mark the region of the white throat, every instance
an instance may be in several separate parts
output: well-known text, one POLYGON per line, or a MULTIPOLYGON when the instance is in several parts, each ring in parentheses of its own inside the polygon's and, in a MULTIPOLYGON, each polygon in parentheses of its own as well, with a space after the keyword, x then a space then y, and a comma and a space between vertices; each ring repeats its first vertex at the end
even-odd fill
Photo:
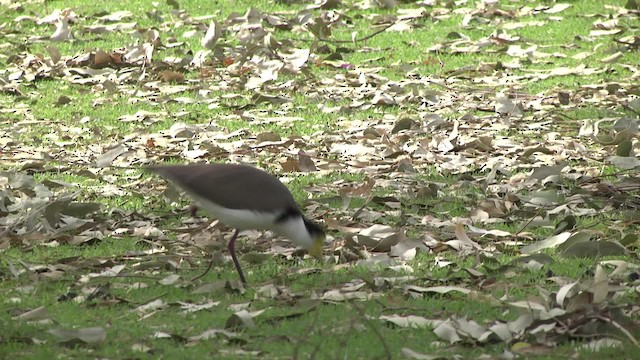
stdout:
POLYGON ((297 245, 307 250, 311 248, 314 243, 314 239, 309 232, 305 224, 301 215, 289 217, 283 221, 278 222, 273 228, 274 232, 293 241, 297 245))

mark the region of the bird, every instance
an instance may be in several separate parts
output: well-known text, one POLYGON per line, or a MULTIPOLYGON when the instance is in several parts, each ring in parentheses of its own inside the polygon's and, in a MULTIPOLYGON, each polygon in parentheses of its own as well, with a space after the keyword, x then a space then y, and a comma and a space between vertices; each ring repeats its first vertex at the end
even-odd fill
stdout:
MULTIPOLYGON (((288 188, 274 176, 256 167, 239 164, 215 163, 203 164, 167 165, 153 165, 144 167, 148 171, 161 176, 183 190, 197 205, 219 221, 235 230, 228 244, 228 249, 243 286, 247 283, 235 251, 235 242, 241 230, 269 230, 290 240, 295 244, 307 250, 309 254, 322 261, 322 247, 326 237, 325 232, 321 225, 306 218, 288 188)), ((204 273, 192 280, 200 278, 208 272, 212 265, 213 260, 204 273)))

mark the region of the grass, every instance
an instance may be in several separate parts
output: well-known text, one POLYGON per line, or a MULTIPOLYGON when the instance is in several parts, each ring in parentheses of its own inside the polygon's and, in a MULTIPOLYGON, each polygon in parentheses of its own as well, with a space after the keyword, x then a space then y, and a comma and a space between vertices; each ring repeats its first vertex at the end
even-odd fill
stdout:
MULTIPOLYGON (((602 258, 567 259, 548 248, 542 251, 554 261, 538 270, 535 263, 512 263, 519 255, 519 246, 548 238, 566 215, 589 207, 579 205, 566 211, 527 205, 518 200, 537 191, 553 190, 566 200, 579 193, 602 206, 602 213, 579 213, 574 231, 591 230, 601 239, 619 240, 621 232, 637 233, 633 189, 618 210, 602 192, 590 192, 584 182, 566 179, 544 185, 525 185, 518 179, 533 168, 568 159, 570 168, 602 176, 602 184, 614 185, 625 176, 603 161, 608 148, 578 134, 582 120, 636 116, 620 94, 634 92, 629 67, 635 53, 625 50, 621 61, 603 65, 601 60, 622 49, 613 36, 588 37, 598 13, 612 18, 625 2, 574 1, 561 14, 516 14, 531 3, 519 1, 497 4, 510 15, 483 11, 479 2, 425 8, 428 15, 412 22, 413 31, 380 33, 364 41, 351 42, 354 30, 358 40, 377 31, 370 18, 398 16, 397 9, 355 9, 349 1, 323 17, 342 16, 345 21, 333 23, 331 38, 318 40, 305 30, 273 30, 273 41, 290 40, 314 54, 302 74, 285 73, 256 91, 239 86, 249 73, 235 72, 212 57, 202 68, 176 68, 163 60, 197 55, 206 21, 192 18, 212 14, 220 23, 233 12, 244 14, 249 7, 299 21, 307 4, 281 1, 179 1, 181 11, 171 10, 170 2, 90 2, 75 0, 23 4, 20 11, 0 8, 0 35, 8 40, 0 46, 0 79, 7 79, 19 70, 29 74, 51 58, 47 46, 55 46, 64 58, 100 49, 110 52, 140 43, 130 32, 95 34, 81 31, 97 22, 95 15, 129 9, 138 29, 157 30, 163 44, 184 41, 182 46, 155 49, 153 63, 144 69, 136 64, 114 69, 111 80, 81 85, 62 73, 47 71, 0 89, 0 138, 12 140, 3 149, 1 169, 20 169, 28 160, 40 164, 27 170, 39 182, 57 180, 72 183, 82 193, 74 200, 100 203, 101 211, 90 215, 103 238, 69 246, 73 234, 50 236, 45 232, 0 239, 0 353, 22 359, 59 358, 286 358, 353 359, 400 358, 407 348, 425 354, 467 358, 496 357, 506 353, 550 359, 604 357, 633 358, 637 350, 632 340, 616 331, 610 336, 623 341, 620 347, 603 347, 597 355, 583 347, 594 333, 570 338, 564 335, 481 342, 467 339, 452 345, 434 334, 434 325, 416 328, 401 327, 378 319, 382 315, 421 316, 436 322, 463 317, 485 326, 514 320, 527 311, 508 305, 519 300, 540 301, 550 308, 562 284, 580 281, 591 295, 597 291, 589 285, 602 258), (328 265, 285 252, 273 255, 269 237, 240 238, 238 247, 251 288, 239 291, 234 267, 225 259, 227 228, 208 228, 187 214, 188 199, 169 205, 161 194, 164 182, 138 170, 147 163, 195 161, 251 162, 284 177, 295 198, 315 218, 324 218, 338 247, 327 251, 328 265), (353 231, 374 225, 388 225, 396 235, 405 230, 409 239, 436 239, 439 243, 407 262, 413 271, 356 263, 370 255, 362 246, 352 245, 353 231), (29 36, 51 36, 54 26, 13 20, 20 15, 40 17, 68 7, 80 16, 72 26, 77 40, 68 42, 32 41, 29 36), (467 254, 454 252, 445 242, 461 239, 454 229, 457 221, 514 234, 506 238, 471 235, 487 251, 467 254), (48 331, 58 328, 74 329, 101 327, 107 332, 104 342, 63 341, 48 331), (471 293, 413 293, 401 284, 378 284, 375 278, 413 276, 406 284, 418 287, 451 286, 475 291, 471 293), (496 94, 504 92, 523 104, 536 99, 521 118, 494 114, 496 94), (284 174, 281 164, 297 159, 299 149, 308 152, 322 173, 284 174), (495 201, 506 209, 501 222, 474 222, 469 218, 485 201, 495 201), (550 152, 511 162, 523 153, 500 144, 505 138, 524 147, 543 146, 550 152), (543 78, 539 75, 560 67, 574 68, 583 65, 601 72, 543 78), (351 196, 347 207, 340 196, 346 186, 361 187, 370 177, 377 182, 368 194, 351 196), (486 183, 488 159, 498 158, 511 172, 486 183), (121 143, 128 150, 103 169, 95 167, 100 156, 121 143), (190 82, 175 84, 160 81, 159 68, 180 71, 190 82), (548 57, 509 56, 506 49, 513 45, 555 55, 548 57), (232 326, 239 307, 258 313, 252 325, 232 326), (366 301, 321 299, 334 289, 356 296, 376 296, 366 301), (197 283, 188 281, 203 269, 208 259, 205 249, 216 259, 213 271, 197 283), (261 147, 257 135, 271 131, 282 138, 282 144, 261 147), (622 93, 596 92, 584 85, 620 83, 622 93), (180 304, 201 304, 219 301, 213 308, 184 314, 180 304), (402 99, 393 105, 370 104, 376 92, 402 99), (481 136, 492 139, 492 150, 464 147, 481 136), (414 121, 413 128, 393 134, 392 125, 406 116, 414 121), (179 122, 195 127, 192 135, 176 135, 169 130, 179 122), (505 30, 506 23, 544 21, 544 25, 505 30), (440 187, 435 197, 420 197, 420 190, 434 182, 440 187), (571 94, 572 103, 562 106, 552 101, 561 90, 571 94), (347 66, 337 68, 321 60, 337 53, 347 66), (19 315, 43 306, 47 313, 30 320, 19 315), (403 157, 418 171, 408 174, 397 170, 403 157), (119 265, 125 265, 118 277, 95 276, 119 265), (287 101, 256 101, 256 94, 282 97, 287 101), (154 113, 137 121, 122 120, 140 111, 154 113), (135 310, 155 300, 164 302, 159 309, 135 310), (31 67, 20 65, 30 53, 40 57, 31 67), (375 196, 396 198, 401 205, 374 201, 375 196), (447 46, 458 39, 453 33, 466 35, 454 52, 447 46), (432 114, 443 116, 442 124, 428 128, 432 114), (188 158, 189 150, 208 150, 196 160, 188 158), (194 339, 209 329, 218 331, 211 339, 194 339), (482 42, 496 34, 516 40, 482 42), (555 140, 563 135, 573 141, 573 148, 555 140), (571 57, 581 52, 593 53, 583 61, 571 57), (173 274, 181 277, 167 286, 161 283, 173 274), (525 125, 550 120, 544 127, 529 128, 525 125), (470 25, 462 25, 465 14, 472 14, 470 25), (323 112, 331 107, 343 107, 343 112, 323 112), (455 121, 460 123, 458 136, 452 136, 455 121), (574 152, 575 144, 585 146, 584 153, 574 152)), ((614 276, 607 267, 611 286, 627 286, 625 293, 608 299, 612 308, 635 305, 638 296, 628 271, 614 276)), ((4 179, 0 215, 7 216, 32 193, 16 191, 4 179)), ((230 29, 220 42, 242 48, 230 29)), ((613 257, 636 266, 638 257, 631 251, 627 257, 613 257)), ((624 36, 637 33, 627 20, 624 36)), ((633 325, 623 324, 636 338, 640 335, 633 325)), ((322 10, 308 10, 317 22, 322 10)), ((400 9, 419 7, 402 3, 400 9)), ((53 189, 54 197, 65 189, 53 189)))
MULTIPOLYGON (((422 345, 437 340, 429 329, 400 329, 367 319, 366 314, 411 314, 429 318, 450 315, 489 320, 493 319, 514 320, 518 313, 510 312, 505 316, 504 310, 454 294, 418 299, 407 298, 400 290, 389 291, 381 301, 327 304, 315 301, 300 302, 293 306, 284 294, 279 298, 253 301, 250 306, 251 311, 265 310, 256 320, 256 327, 239 331, 232 340, 220 335, 211 341, 190 346, 184 346, 189 336, 195 336, 209 329, 223 329, 232 313, 227 306, 245 302, 253 297, 254 290, 239 294, 222 289, 210 294, 193 294, 193 285, 181 286, 163 286, 148 278, 97 278, 84 285, 91 287, 106 287, 106 298, 86 302, 60 301, 63 295, 79 290, 77 286, 68 287, 73 275, 65 279, 64 276, 56 281, 42 281, 37 288, 38 297, 29 297, 12 291, 7 298, 21 297, 20 308, 46 305, 51 319, 62 326, 87 327, 103 324, 107 326, 107 341, 98 348, 78 346, 65 349, 79 356, 98 356, 111 358, 167 356, 198 356, 210 352, 213 343, 216 349, 258 351, 270 357, 289 357, 295 354, 313 354, 323 358, 344 357, 361 359, 381 356, 386 345, 394 354, 409 343, 415 351, 429 352, 438 349, 422 345), (154 299, 162 299, 169 308, 143 318, 131 309, 154 299), (214 299, 221 303, 210 310, 192 314, 182 314, 177 302, 202 303, 214 299), (136 350, 139 344, 145 344, 154 349, 147 355, 136 350), (153 333, 168 333, 172 338, 154 339, 153 333), (134 282, 148 284, 147 288, 138 289, 130 287, 134 282), (384 339, 372 343, 375 332, 384 339), (120 346, 129 343, 133 348, 120 346)), ((18 323, 5 318, 2 325, 10 340, 3 349, 23 358, 37 358, 53 351, 50 347, 33 346, 31 340, 48 338, 43 325, 18 323)), ((273 283, 286 289, 291 284, 291 291, 303 293, 325 289, 359 278, 372 278, 368 270, 355 268, 287 279, 273 283)), ((461 269, 465 264, 453 265, 445 269, 432 268, 430 257, 422 256, 415 260, 417 273, 430 274, 417 284, 452 284, 457 286, 470 280, 461 269), (452 270, 462 276, 451 276, 452 270)), ((580 260, 572 262, 560 260, 547 269, 557 276, 580 279, 594 263, 580 260)), ((515 280, 522 286, 512 289, 510 296, 521 297, 537 293, 536 286, 545 277, 538 273, 526 271, 515 280)), ((263 281, 270 283, 285 264, 271 261, 252 269, 251 276, 257 290, 263 281)), ((101 247, 109 247, 113 254, 134 250, 121 247, 122 242, 106 241, 101 247)), ((84 252, 87 257, 112 256, 91 246, 84 252)), ((486 353, 487 349, 478 348, 464 351, 470 356, 486 353)), ((227 266, 220 269, 222 278, 235 276, 227 266)), ((558 348, 556 355, 568 354, 571 349, 558 348)), ((499 346, 493 349, 496 355, 505 349, 499 346)), ((63 258, 75 255, 62 253, 57 255, 63 258)), ((513 281, 513 278, 503 279, 498 278, 498 282, 513 281)), ((504 293, 497 291, 494 296, 499 297, 504 293)), ((377 276, 395 275, 387 272, 377 276)), ((41 258, 41 254, 32 254, 36 258, 41 258)), ((6 310, 11 313, 12 305, 6 310)))

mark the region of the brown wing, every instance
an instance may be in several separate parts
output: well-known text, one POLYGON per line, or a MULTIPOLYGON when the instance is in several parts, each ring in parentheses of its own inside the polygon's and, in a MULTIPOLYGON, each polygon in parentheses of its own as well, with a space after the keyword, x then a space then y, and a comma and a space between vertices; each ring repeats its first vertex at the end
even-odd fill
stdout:
POLYGON ((257 168, 245 165, 229 164, 192 164, 186 165, 152 166, 145 168, 166 178, 187 192, 198 196, 207 198, 224 207, 234 209, 242 209, 251 208, 257 211, 271 211, 275 209, 298 209, 298 206, 289 190, 277 178, 257 168))

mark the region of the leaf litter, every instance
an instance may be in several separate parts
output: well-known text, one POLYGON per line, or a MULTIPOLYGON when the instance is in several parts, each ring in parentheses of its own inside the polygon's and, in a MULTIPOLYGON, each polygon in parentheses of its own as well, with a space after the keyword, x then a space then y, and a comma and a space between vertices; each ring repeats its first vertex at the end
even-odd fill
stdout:
MULTIPOLYGON (((357 278, 325 288, 296 291, 273 283, 261 287, 250 304, 258 307, 266 299, 296 304, 309 299, 329 304, 381 301, 395 293, 411 298, 442 297, 490 304, 504 310, 500 320, 471 319, 468 314, 435 314, 432 319, 409 313, 367 317, 402 328, 429 328, 444 343, 478 345, 504 341, 515 354, 543 350, 578 339, 591 339, 585 346, 593 350, 626 342, 637 346, 637 308, 628 293, 637 293, 637 231, 640 184, 637 180, 638 64, 632 60, 640 42, 629 22, 639 17, 636 11, 606 4, 608 17, 592 13, 593 27, 570 43, 554 46, 523 37, 517 30, 561 21, 572 4, 524 5, 461 1, 461 8, 424 0, 413 9, 392 1, 348 4, 326 1, 301 10, 270 13, 253 7, 242 13, 193 17, 174 0, 172 10, 153 9, 154 28, 143 28, 133 12, 89 14, 76 9, 57 9, 48 15, 21 15, 21 3, 4 5, 17 16, 0 27, 0 34, 9 40, 0 49, 0 90, 2 97, 0 140, 3 154, 2 192, 0 249, 90 245, 112 238, 138 237, 151 244, 148 251, 95 259, 69 258, 42 265, 8 257, 3 260, 11 277, 50 281, 71 276, 78 287, 63 297, 79 303, 129 303, 111 294, 111 288, 90 286, 91 280, 142 275, 144 283, 113 282, 113 288, 143 289, 150 283, 188 288, 195 294, 245 293, 234 281, 190 285, 174 271, 193 268, 206 247, 222 267, 227 261, 209 240, 227 233, 196 216, 183 217, 180 225, 167 228, 157 225, 176 215, 108 208, 100 198, 140 197, 147 203, 160 194, 159 181, 140 176, 136 169, 146 164, 180 159, 258 163, 290 178, 309 172, 319 179, 337 172, 362 174, 364 180, 318 182, 305 189, 312 195, 304 204, 310 216, 324 219, 333 240, 325 249, 331 269, 309 269, 292 277, 353 267, 396 274, 391 277, 357 278), (453 16, 462 16, 459 32, 449 33, 443 42, 424 49, 429 62, 464 54, 499 56, 501 61, 488 60, 424 76, 418 61, 401 61, 385 67, 348 62, 349 55, 388 52, 370 40, 387 32, 410 33, 453 16), (50 80, 92 95, 96 114, 121 102, 147 109, 123 110, 112 126, 124 126, 130 133, 112 136, 89 116, 71 120, 43 118, 29 106, 41 82, 50 80), (539 272, 555 260, 541 256, 551 248, 561 257, 594 258, 593 275, 574 280, 549 275, 528 299, 508 292, 498 297, 494 289, 511 287, 495 275, 516 276, 516 272, 539 272), (527 90, 543 81, 617 73, 624 72, 623 80, 560 87, 533 94, 527 90), (450 269, 448 278, 438 280, 415 270, 412 262, 419 253, 434 254, 432 267, 450 269), (114 33, 130 42, 118 48, 79 50, 81 41, 96 41, 114 33), (297 126, 305 121, 295 108, 330 116, 331 126, 313 125, 302 133, 297 126), (353 9, 367 9, 368 35, 353 30, 353 9), (64 173, 96 182, 98 187, 39 177, 64 173), (575 119, 573 114, 590 107, 624 115, 575 119), (583 223, 596 215, 612 217, 607 229, 590 230, 583 223), (471 36, 474 26, 493 26, 496 30, 483 37, 471 36), (505 265, 495 267, 500 255, 522 256, 505 265), (46 45, 46 52, 33 52, 18 43, 46 45), (456 216, 442 204, 459 204, 465 211, 456 216), (223 122, 244 122, 247 128, 231 130, 223 122), (628 260, 599 261, 601 256, 621 256, 628 260), (563 66, 565 58, 591 61, 563 66), (437 173, 447 178, 426 179, 423 173, 437 173), (25 141, 30 133, 42 135, 39 141, 25 141), (278 130, 255 133, 253 128, 262 126, 278 130), (463 259, 472 259, 473 267, 462 266, 463 259)), ((260 327, 263 310, 235 309, 222 328, 195 335, 164 334, 190 345, 216 336, 241 344, 235 331, 260 327)), ((185 315, 217 308, 219 301, 169 303, 159 298, 130 306, 141 321, 177 305, 185 315)), ((289 261, 301 256, 286 242, 249 232, 243 253, 270 254, 289 261)), ((103 327, 71 329, 57 326, 48 332, 69 346, 103 343, 108 336, 103 327)), ((45 307, 16 309, 13 321, 39 321, 50 317, 45 307)), ((75 105, 75 96, 62 95, 49 104, 63 108, 75 105)), ((404 347, 401 354, 415 359, 432 357, 404 347)), ((162 194, 174 204, 179 195, 169 187, 162 194)), ((261 354, 247 350, 220 350, 225 354, 261 354)), ((136 344, 137 351, 153 351, 144 344, 136 344)), ((313 313, 315 305, 295 315, 313 313)), ((256 264, 267 260, 255 255, 256 264)))

